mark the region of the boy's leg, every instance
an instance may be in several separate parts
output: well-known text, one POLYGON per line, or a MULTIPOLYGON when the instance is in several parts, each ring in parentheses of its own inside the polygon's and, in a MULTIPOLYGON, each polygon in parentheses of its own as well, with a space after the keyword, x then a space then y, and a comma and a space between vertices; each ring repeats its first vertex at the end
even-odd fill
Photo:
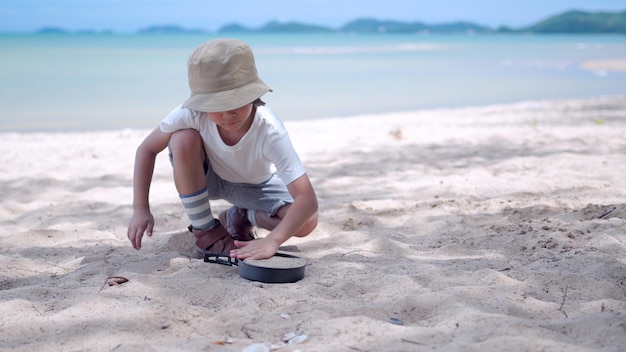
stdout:
POLYGON ((205 175, 203 166, 205 158, 204 146, 201 138, 197 131, 189 129, 176 131, 172 134, 169 145, 170 154, 173 168, 174 179, 175 185, 182 203, 193 227, 199 229, 209 229, 215 226, 215 222, 210 207, 208 191, 206 185, 205 175))
MULTIPOLYGON (((258 226, 266 229, 271 231, 280 223, 287 212, 291 204, 287 204, 282 207, 278 210, 274 216, 270 216, 265 212, 260 211, 256 211, 254 215, 258 226)), ((294 236, 298 237, 302 237, 306 236, 312 232, 316 228, 318 219, 317 213, 307 220, 300 229, 294 236)))
POLYGON ((204 257, 204 252, 229 253, 230 249, 236 248, 233 240, 224 227, 213 217, 210 206, 204 168, 205 154, 202 139, 196 130, 180 130, 172 134, 169 145, 170 155, 174 173, 174 181, 182 203, 191 223, 190 230, 197 239, 195 253, 198 258, 204 257))
MULTIPOLYGON (((225 225, 230 232, 232 227, 244 228, 246 226, 254 226, 266 229, 271 231, 279 224, 289 208, 293 200, 287 188, 275 173, 270 179, 263 183, 258 185, 246 184, 235 184, 224 182, 224 187, 229 189, 227 200, 236 206, 226 211, 224 215, 237 212, 238 216, 226 217, 225 225), (247 216, 242 216, 244 212, 247 216)), ((294 236, 302 237, 307 235, 314 230, 317 224, 317 215, 310 218, 294 236)), ((220 214, 221 219, 224 214, 220 214)))

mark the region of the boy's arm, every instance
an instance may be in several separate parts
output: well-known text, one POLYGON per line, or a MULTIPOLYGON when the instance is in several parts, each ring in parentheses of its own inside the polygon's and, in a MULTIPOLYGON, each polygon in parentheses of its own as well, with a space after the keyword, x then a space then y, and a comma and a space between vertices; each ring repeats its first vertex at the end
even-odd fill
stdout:
POLYGON ((248 242, 236 242, 240 248, 231 251, 231 255, 239 259, 263 259, 268 258, 275 254, 281 244, 297 233, 303 226, 305 222, 315 215, 318 208, 318 204, 316 195, 307 174, 304 174, 286 186, 294 199, 294 201, 289 207, 287 212, 283 217, 279 224, 264 238, 248 242))
POLYGON ((154 224, 154 219, 150 211, 149 200, 149 192, 153 174, 156 156, 167 146, 171 134, 162 133, 158 126, 147 136, 137 149, 135 157, 133 184, 133 213, 129 225, 127 234, 130 241, 134 248, 138 250, 141 248, 141 241, 144 233, 151 237, 154 224))
POLYGON ((294 200, 289 209, 279 224, 270 232, 266 238, 273 240, 277 243, 277 248, 300 230, 306 221, 310 219, 318 210, 318 204, 316 195, 307 174, 306 173, 287 185, 287 187, 294 200))

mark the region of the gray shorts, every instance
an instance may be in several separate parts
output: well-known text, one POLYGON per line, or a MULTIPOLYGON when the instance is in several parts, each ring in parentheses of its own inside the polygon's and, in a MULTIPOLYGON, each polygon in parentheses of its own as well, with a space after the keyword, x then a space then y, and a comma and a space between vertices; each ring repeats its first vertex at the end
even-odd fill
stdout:
MULTIPOLYGON (((285 205, 293 203, 293 199, 283 181, 274 173, 268 180, 258 184, 235 183, 224 180, 212 170, 209 159, 206 158, 204 164, 205 178, 210 200, 224 200, 238 207, 245 209, 253 209, 259 211, 265 211, 269 217, 274 216, 279 209, 285 205)), ((174 163, 170 151, 170 162, 174 163)))

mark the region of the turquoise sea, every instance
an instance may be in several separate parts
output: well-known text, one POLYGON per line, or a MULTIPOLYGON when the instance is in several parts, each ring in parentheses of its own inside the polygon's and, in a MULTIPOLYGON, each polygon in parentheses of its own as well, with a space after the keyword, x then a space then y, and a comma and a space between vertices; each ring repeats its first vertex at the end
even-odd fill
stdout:
MULTIPOLYGON (((524 101, 626 94, 626 72, 582 70, 581 64, 587 60, 608 59, 626 59, 626 35, 350 35, 346 34, 304 35, 267 35, 253 34, 237 37, 248 42, 254 50, 260 75, 275 91, 264 96, 269 105, 285 120, 351 116, 360 114, 469 106, 524 101)), ((151 128, 188 96, 186 58, 197 45, 216 36, 207 34, 175 35, 87 34, 65 35, 36 34, 0 34, 0 131, 63 131, 138 128, 151 128)))

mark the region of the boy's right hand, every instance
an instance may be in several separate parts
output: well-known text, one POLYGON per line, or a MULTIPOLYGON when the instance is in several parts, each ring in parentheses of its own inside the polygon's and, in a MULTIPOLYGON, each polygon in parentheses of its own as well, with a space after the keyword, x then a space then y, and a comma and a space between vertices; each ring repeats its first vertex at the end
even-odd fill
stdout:
POLYGON ((134 211, 129 224, 127 236, 130 241, 132 245, 136 250, 140 250, 141 246, 142 238, 145 232, 150 238, 152 236, 154 224, 154 217, 148 209, 144 211, 134 211))

